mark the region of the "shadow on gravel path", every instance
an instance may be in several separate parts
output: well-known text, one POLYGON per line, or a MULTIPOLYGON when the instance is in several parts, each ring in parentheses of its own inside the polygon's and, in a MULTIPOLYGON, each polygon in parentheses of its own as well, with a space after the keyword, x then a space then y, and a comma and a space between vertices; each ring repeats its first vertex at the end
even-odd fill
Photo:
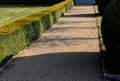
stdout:
POLYGON ((14 59, 12 63, 11 63, 5 68, 9 68, 4 71, 5 72, 4 80, 2 80, 2 77, 0 77, 0 81, 103 81, 99 79, 102 77, 100 76, 102 75, 96 75, 96 73, 100 73, 101 71, 97 69, 101 66, 100 65, 99 53, 95 52, 65 52, 63 53, 58 53, 44 54, 35 56, 23 57, 18 58, 14 59), (6 80, 5 79, 6 77, 6 80))

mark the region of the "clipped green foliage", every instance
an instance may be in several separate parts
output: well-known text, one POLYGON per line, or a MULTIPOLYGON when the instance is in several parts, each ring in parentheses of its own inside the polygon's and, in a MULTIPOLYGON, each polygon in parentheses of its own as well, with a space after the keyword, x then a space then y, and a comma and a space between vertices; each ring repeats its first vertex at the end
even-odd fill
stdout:
POLYGON ((0 65, 2 64, 3 66, 3 62, 7 61, 6 60, 6 58, 13 56, 30 44, 33 40, 37 39, 38 37, 42 35, 42 33, 46 31, 51 25, 55 23, 58 18, 59 18, 66 12, 71 8, 72 8, 74 4, 73 0, 66 0, 62 2, 54 5, 45 10, 41 11, 38 12, 26 17, 18 19, 12 23, 9 24, 2 27, 0 27, 0 65))
POLYGON ((111 4, 110 4, 105 12, 102 20, 101 31, 103 38, 104 43, 108 53, 105 55, 105 60, 106 58, 109 59, 110 63, 117 64, 119 65, 120 63, 120 0, 114 0, 114 2, 113 0, 111 4))
POLYGON ((96 1, 98 5, 99 14, 102 15, 103 15, 103 14, 105 10, 112 0, 96 0, 96 1))
POLYGON ((4 27, 0 28, 0 64, 4 64, 2 63, 3 61, 4 60, 10 56, 13 56, 14 55, 24 48, 29 45, 31 41, 37 38, 38 38, 39 34, 37 33, 41 32, 39 30, 39 26, 35 25, 38 24, 34 21, 35 22, 29 22, 29 24, 24 24, 26 25, 19 24, 22 22, 15 22, 4 27))
POLYGON ((62 1, 66 1, 64 0, 0 0, 0 4, 18 4, 27 5, 25 4, 32 5, 36 4, 34 5, 38 4, 39 5, 40 4, 45 5, 49 5, 58 3, 62 1))

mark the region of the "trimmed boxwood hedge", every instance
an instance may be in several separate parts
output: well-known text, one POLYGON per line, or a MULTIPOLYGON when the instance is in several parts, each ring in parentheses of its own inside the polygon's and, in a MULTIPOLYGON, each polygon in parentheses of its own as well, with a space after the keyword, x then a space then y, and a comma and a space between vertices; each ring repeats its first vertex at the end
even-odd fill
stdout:
POLYGON ((105 12, 102 20, 101 31, 103 38, 104 43, 107 50, 107 54, 105 54, 105 59, 108 59, 110 64, 116 67, 118 67, 120 64, 120 0, 114 0, 108 7, 105 12))
POLYGON ((96 0, 96 1, 98 5, 99 14, 102 15, 103 15, 103 14, 105 10, 112 0, 96 0))
POLYGON ((31 5, 33 5, 36 4, 34 5, 38 4, 39 5, 40 4, 45 5, 43 4, 47 5, 50 5, 58 3, 62 1, 66 1, 64 0, 0 0, 0 4, 13 4, 11 5, 15 4, 19 4, 26 5, 26 4, 31 5))
POLYGON ((16 54, 21 50, 27 46, 34 40, 36 39, 53 24, 55 23, 58 18, 59 18, 66 12, 71 8, 72 8, 74 4, 73 0, 66 0, 62 2, 54 5, 47 9, 43 11, 38 12, 26 17, 22 18, 19 19, 12 23, 6 25, 2 27, 0 27, 0 64, 2 64, 4 60, 5 58, 6 60, 6 57, 12 56, 16 54))

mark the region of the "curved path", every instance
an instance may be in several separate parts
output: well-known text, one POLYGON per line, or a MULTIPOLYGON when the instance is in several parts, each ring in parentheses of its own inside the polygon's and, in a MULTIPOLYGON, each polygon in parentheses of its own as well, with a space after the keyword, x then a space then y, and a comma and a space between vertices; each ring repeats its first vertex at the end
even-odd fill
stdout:
POLYGON ((0 81, 103 81, 101 75, 100 54, 98 36, 98 29, 96 25, 96 19, 94 13, 94 6, 90 5, 82 5, 80 6, 75 6, 69 11, 61 18, 47 31, 43 34, 44 35, 34 42, 28 47, 19 53, 18 55, 14 57, 13 61, 7 65, 5 69, 0 73, 0 81))

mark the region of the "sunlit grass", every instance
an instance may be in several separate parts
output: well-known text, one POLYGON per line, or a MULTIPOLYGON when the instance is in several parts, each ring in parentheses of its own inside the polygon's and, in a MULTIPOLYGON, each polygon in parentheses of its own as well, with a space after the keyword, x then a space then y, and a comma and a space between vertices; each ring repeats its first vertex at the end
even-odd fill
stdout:
POLYGON ((22 17, 32 14, 36 12, 41 11, 51 6, 36 5, 28 5, 30 6, 24 5, 0 5, 0 27, 4 25, 14 21, 19 18, 22 17))
MULTIPOLYGON (((98 15, 96 15, 97 22, 97 26, 101 27, 99 26, 101 26, 102 16, 98 15)), ((95 13, 98 14, 99 14, 98 7, 99 6, 95 5, 95 13)))
POLYGON ((99 34, 100 46, 101 50, 105 51, 106 49, 104 43, 103 45, 103 41, 101 33, 101 27, 102 17, 103 16, 99 15, 98 7, 99 6, 95 5, 95 9, 96 17, 96 23, 99 29, 99 34))

